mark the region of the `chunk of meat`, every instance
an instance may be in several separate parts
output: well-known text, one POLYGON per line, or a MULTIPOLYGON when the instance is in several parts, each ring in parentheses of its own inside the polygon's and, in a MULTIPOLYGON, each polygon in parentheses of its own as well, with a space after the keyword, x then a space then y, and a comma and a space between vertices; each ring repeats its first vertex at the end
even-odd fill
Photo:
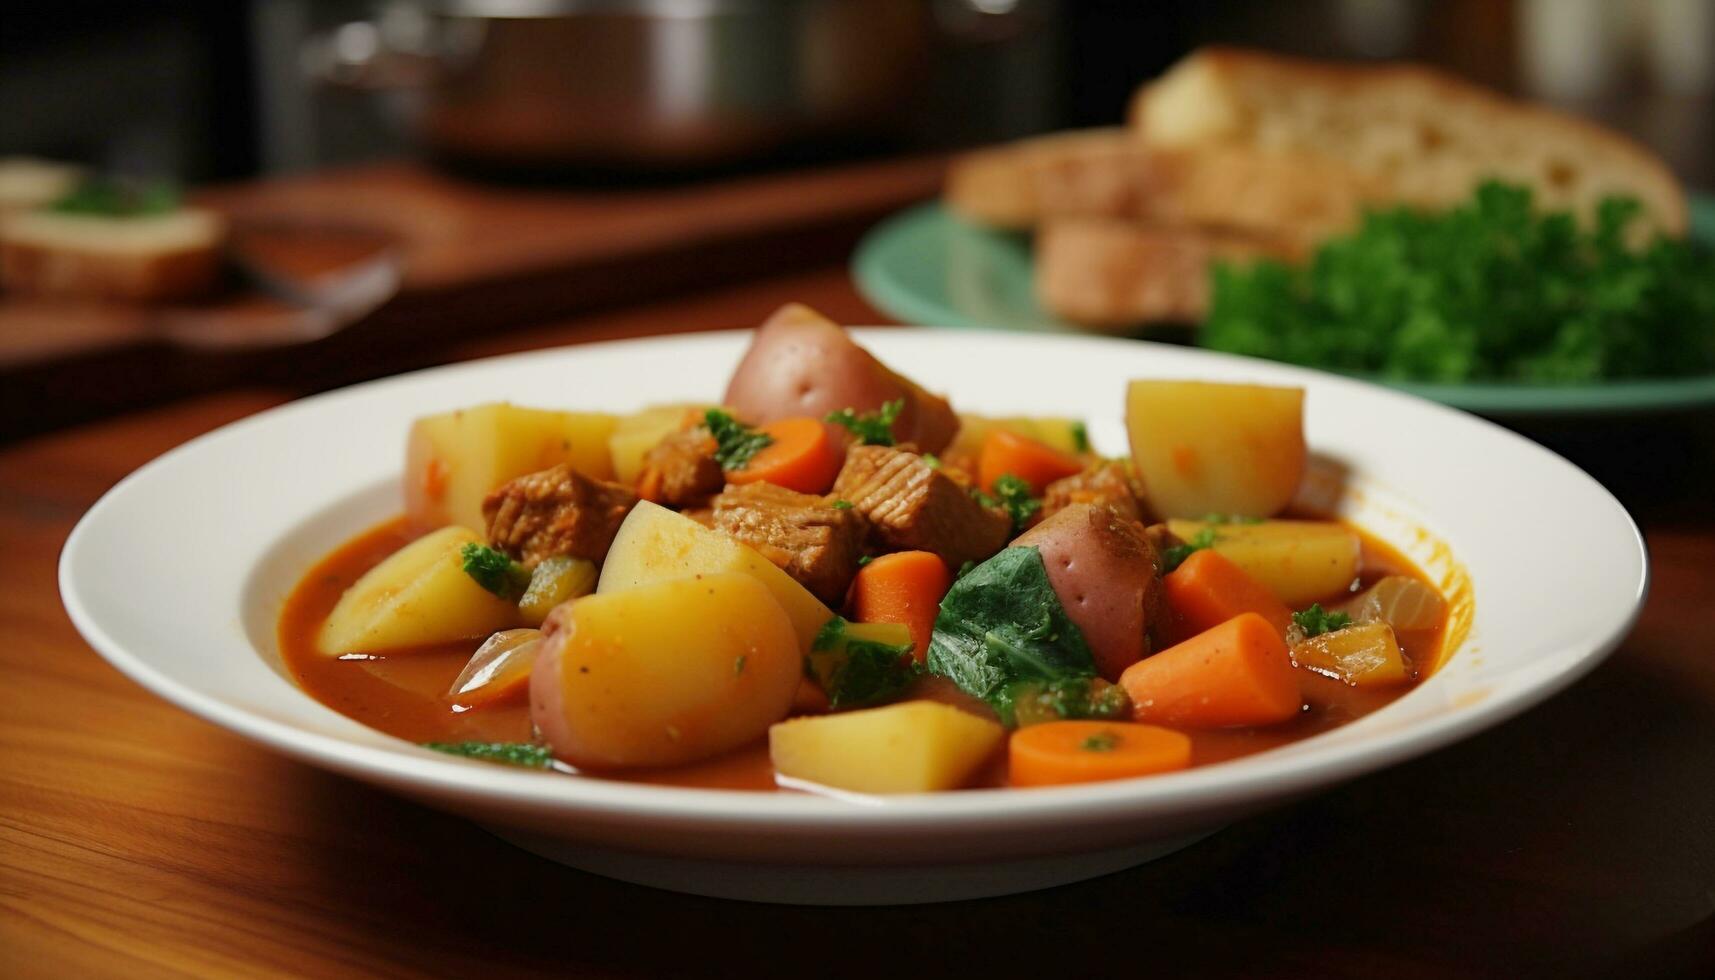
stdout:
POLYGON ((800 493, 765 482, 730 486, 714 500, 712 526, 751 546, 781 568, 828 606, 839 607, 858 568, 868 524, 853 508, 837 508, 831 500, 820 496, 800 493))
POLYGON ((683 508, 703 505, 725 485, 723 471, 715 455, 717 444, 706 428, 698 426, 670 434, 645 454, 637 492, 644 499, 670 507, 683 508))
POLYGON ((1124 669, 1150 653, 1150 635, 1159 632, 1166 615, 1157 553, 1142 525, 1101 504, 1076 503, 1064 508, 1012 542, 1015 546, 1037 546, 1050 581, 1069 618, 1078 626, 1090 648, 1099 674, 1115 682, 1124 669))
POLYGON ((621 524, 638 499, 630 490, 622 485, 585 476, 564 464, 517 478, 489 493, 482 506, 491 545, 530 566, 550 557, 565 556, 602 562, 621 524))
POLYGON ((954 570, 967 561, 983 561, 1004 547, 1011 532, 1011 520, 1004 509, 983 507, 967 491, 940 469, 932 468, 917 454, 883 446, 853 446, 831 492, 834 497, 849 501, 857 512, 867 518, 880 540, 893 550, 923 550, 935 553, 954 570))
POLYGON ((1074 503, 1105 504, 1121 516, 1141 523, 1147 518, 1140 494, 1126 463, 1118 461, 1102 460, 1088 467, 1083 472, 1054 481, 1045 488, 1042 515, 1044 520, 1074 503))

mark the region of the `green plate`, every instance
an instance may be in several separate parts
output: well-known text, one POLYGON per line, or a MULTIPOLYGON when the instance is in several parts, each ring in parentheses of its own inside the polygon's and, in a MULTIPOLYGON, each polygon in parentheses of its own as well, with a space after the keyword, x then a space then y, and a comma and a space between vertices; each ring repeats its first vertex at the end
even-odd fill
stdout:
MULTIPOLYGON (((853 273, 860 291, 877 307, 903 322, 935 326, 997 328, 1045 332, 1076 332, 1077 328, 1042 311, 1034 299, 1029 235, 982 230, 957 220, 936 203, 907 210, 877 225, 860 244, 853 259, 853 273)), ((1461 409, 1494 416, 1597 415, 1663 412, 1715 406, 1715 374, 1673 379, 1623 381, 1567 386, 1485 383, 1457 385, 1427 384, 1368 378, 1461 409)), ((1715 247, 1715 197, 1695 194, 1691 200, 1691 236, 1715 247)))

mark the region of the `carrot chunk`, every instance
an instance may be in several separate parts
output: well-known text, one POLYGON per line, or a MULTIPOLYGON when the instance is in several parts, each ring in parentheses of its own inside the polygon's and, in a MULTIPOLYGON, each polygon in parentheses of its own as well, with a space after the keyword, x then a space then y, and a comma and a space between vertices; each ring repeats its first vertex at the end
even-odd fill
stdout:
POLYGON ((878 557, 859 570, 852 586, 851 605, 854 621, 869 623, 900 623, 908 626, 914 645, 914 657, 920 664, 926 661, 927 650, 941 601, 951 586, 951 576, 944 562, 934 553, 923 551, 905 551, 878 557))
POLYGON ((1042 786, 1118 779, 1183 769, 1190 765, 1192 740, 1183 733, 1152 725, 1117 722, 1072 720, 1051 722, 1018 729, 1009 737, 1009 782, 1016 786, 1042 786))
POLYGON ((992 491, 996 480, 1009 474, 1019 477, 1030 485, 1032 495, 1041 496, 1048 484, 1060 478, 1075 475, 1084 469, 1084 464, 1076 457, 1042 443, 1003 429, 996 429, 989 432, 983 441, 978 460, 979 483, 986 490, 992 491))
POLYGON ((830 489, 844 461, 843 444, 827 423, 807 416, 779 420, 760 427, 760 431, 771 437, 772 442, 757 452, 742 468, 728 471, 725 478, 732 483, 767 482, 802 493, 822 494, 830 489))
POLYGON ((1174 571, 1164 577, 1163 584, 1167 602, 1178 617, 1182 636, 1190 637, 1219 625, 1244 612, 1253 612, 1263 617, 1283 636, 1291 621, 1291 611, 1270 589, 1229 559, 1210 548, 1194 552, 1174 571))
POLYGON ((1133 720, 1194 728, 1208 728, 1275 724, 1292 718, 1302 709, 1299 681, 1281 632, 1258 613, 1246 612, 1128 667, 1119 681, 1133 701, 1133 720))

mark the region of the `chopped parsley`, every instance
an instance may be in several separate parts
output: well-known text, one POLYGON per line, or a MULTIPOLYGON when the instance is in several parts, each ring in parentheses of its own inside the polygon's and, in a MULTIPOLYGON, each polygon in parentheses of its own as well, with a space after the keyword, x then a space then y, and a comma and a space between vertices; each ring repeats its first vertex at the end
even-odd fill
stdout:
POLYGON ((1020 477, 1010 473, 1001 475, 994 481, 992 494, 973 487, 973 495, 984 507, 1003 507, 1012 519, 1014 533, 1021 531, 1042 506, 1042 500, 1032 497, 1030 485, 1020 477))
POLYGON ((505 554, 491 547, 471 541, 461 548, 462 570, 484 589, 501 598, 511 601, 517 601, 529 588, 532 576, 528 570, 505 554))
POLYGON ((1074 451, 1081 454, 1089 452, 1091 448, 1086 425, 1083 421, 1073 421, 1071 425, 1071 435, 1074 451))
POLYGON ((857 560, 858 567, 862 567, 875 560, 875 556, 869 555, 863 555, 857 560))
POLYGON ((896 443, 891 429, 904 408, 904 398, 884 402, 879 410, 874 412, 858 413, 850 407, 827 414, 825 421, 843 426, 854 433, 863 445, 892 446, 896 443))
POLYGON ((940 469, 942 465, 941 460, 935 454, 926 452, 919 455, 923 463, 931 469, 940 469))
POLYGON ((740 422, 723 410, 712 408, 705 411, 705 425, 716 442, 715 458, 724 470, 742 470, 759 451, 773 443, 772 437, 740 422))
POLYGON ((830 504, 835 510, 849 510, 854 506, 849 500, 837 499, 830 504))
POLYGON ((1338 630, 1350 625, 1352 620, 1346 613, 1335 611, 1326 611, 1318 604, 1313 604, 1305 610, 1293 613, 1292 618, 1294 625, 1302 630, 1305 638, 1313 637, 1338 630))
POLYGON ((552 751, 546 746, 532 743, 466 741, 454 743, 430 742, 422 743, 422 747, 444 753, 485 761, 529 768, 549 768, 553 761, 552 751))
POLYGON ((1165 572, 1170 572, 1176 569, 1195 551, 1212 548, 1218 539, 1213 528, 1205 527, 1197 532, 1186 542, 1163 549, 1161 556, 1165 572))
POLYGON ((734 672, 735 676, 743 673, 747 662, 747 655, 740 655, 735 659, 734 666, 734 672))
POLYGON ((1119 745, 1119 737, 1112 731, 1103 730, 1095 733, 1084 739, 1079 746, 1082 751, 1093 752, 1108 752, 1114 750, 1119 745))
POLYGON ((1001 713, 1013 718, 1019 726, 1072 719, 1128 720, 1132 709, 1130 699, 1123 688, 1098 677, 1079 676, 1048 681, 1027 681, 1012 685, 1007 692, 1007 702, 1001 713))

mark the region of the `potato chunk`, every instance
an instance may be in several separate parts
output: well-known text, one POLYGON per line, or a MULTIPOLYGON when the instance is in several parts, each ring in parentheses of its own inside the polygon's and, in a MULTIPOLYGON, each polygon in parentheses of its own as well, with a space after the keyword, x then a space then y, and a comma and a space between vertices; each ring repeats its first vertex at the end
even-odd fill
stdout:
POLYGON ((526 408, 503 403, 492 403, 417 419, 408 437, 405 477, 406 514, 423 526, 462 525, 480 533, 486 530, 481 504, 487 493, 514 478, 565 463, 583 475, 603 480, 614 476, 608 441, 616 420, 609 414, 554 411, 526 408))
POLYGON ((1236 523, 1214 524, 1198 521, 1170 520, 1167 527, 1176 537, 1189 542, 1206 532, 1214 536, 1213 548, 1274 592, 1287 605, 1296 609, 1346 592, 1357 575, 1361 544, 1355 532, 1336 522, 1280 520, 1248 524, 1236 523))
POLYGON ((1005 734, 1000 725, 949 705, 932 701, 912 701, 872 709, 788 720, 769 728, 770 756, 778 775, 836 788, 867 793, 911 793, 952 789, 966 784, 994 752, 1005 734))
POLYGON ((485 636, 517 624, 520 617, 518 606, 483 589, 463 569, 460 551, 467 543, 481 543, 477 535, 465 528, 456 526, 439 529, 407 545, 367 572, 343 594, 318 634, 317 649, 328 657, 350 653, 372 653, 485 636))
POLYGON ((789 575, 756 551, 724 533, 710 529, 678 513, 646 501, 637 504, 620 527, 602 567, 597 593, 606 593, 699 574, 740 571, 765 585, 790 618, 798 637, 801 652, 808 653, 820 629, 834 616, 832 612, 789 575))
POLYGON ((1129 383, 1127 394, 1127 422, 1132 453, 1153 511, 1165 517, 1190 517, 1214 512, 1266 517, 1279 512, 1293 499, 1305 469, 1307 452, 1303 432, 1303 389, 1253 385, 1141 380, 1129 383))
POLYGON ((580 767, 607 768, 677 765, 712 756, 758 738, 787 712, 802 675, 802 660, 790 620, 766 588, 747 574, 723 573, 664 581, 623 591, 588 596, 556 608, 543 627, 544 640, 531 674, 531 717, 558 757, 580 767))
POLYGON ((681 429, 688 418, 701 416, 708 406, 687 403, 649 407, 618 419, 608 440, 615 481, 634 487, 642 471, 645 455, 668 435, 681 429))

